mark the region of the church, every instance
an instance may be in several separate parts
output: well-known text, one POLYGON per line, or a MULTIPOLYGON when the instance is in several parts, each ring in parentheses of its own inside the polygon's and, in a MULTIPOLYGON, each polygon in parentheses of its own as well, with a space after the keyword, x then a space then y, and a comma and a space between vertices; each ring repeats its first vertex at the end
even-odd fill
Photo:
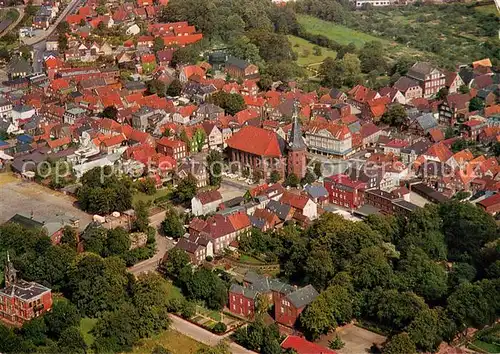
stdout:
POLYGON ((292 118, 292 127, 287 141, 283 140, 275 131, 249 125, 242 128, 227 140, 228 151, 227 151, 230 161, 249 168, 253 171, 261 172, 264 179, 269 179, 273 171, 277 171, 283 179, 288 175, 293 173, 300 179, 304 178, 306 171, 306 159, 307 147, 304 142, 298 115, 299 109, 298 102, 295 102, 292 118))
POLYGON ((17 271, 10 260, 9 254, 7 254, 7 263, 4 271, 5 279, 5 287, 0 290, 0 320, 8 325, 17 326, 21 326, 26 322, 41 315, 46 312, 51 310, 53 304, 51 289, 34 282, 28 282, 17 278, 17 271))

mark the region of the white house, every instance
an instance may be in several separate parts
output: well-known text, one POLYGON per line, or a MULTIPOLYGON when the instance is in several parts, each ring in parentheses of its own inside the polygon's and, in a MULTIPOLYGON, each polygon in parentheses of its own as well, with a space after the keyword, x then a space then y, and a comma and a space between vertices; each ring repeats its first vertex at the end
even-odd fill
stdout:
POLYGON ((36 111, 34 107, 26 105, 18 105, 12 108, 12 120, 13 124, 17 127, 19 126, 19 122, 22 121, 30 119, 33 115, 35 115, 36 111))
POLYGON ((136 35, 140 33, 140 28, 137 24, 133 24, 133 25, 129 27, 126 31, 126 34, 129 35, 136 35))
POLYGON ((0 118, 6 118, 10 119, 12 115, 12 105, 9 101, 2 97, 0 97, 0 118))
POLYGON ((195 197, 192 198, 191 203, 191 207, 193 215, 198 216, 216 212, 218 207, 222 202, 222 197, 219 191, 214 190, 212 191, 202 192, 198 193, 195 197))

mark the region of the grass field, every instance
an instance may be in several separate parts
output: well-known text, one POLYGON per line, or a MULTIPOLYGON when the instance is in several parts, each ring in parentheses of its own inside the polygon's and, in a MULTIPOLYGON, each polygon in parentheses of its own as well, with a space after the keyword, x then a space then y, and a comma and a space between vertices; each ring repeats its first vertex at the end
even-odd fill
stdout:
POLYGON ((338 25, 332 22, 325 21, 308 15, 297 15, 298 21, 304 27, 307 32, 317 35, 322 35, 343 45, 346 45, 353 42, 357 47, 361 47, 364 43, 369 42, 374 40, 378 40, 386 44, 390 43, 385 40, 359 31, 353 30, 344 26, 338 25))
POLYGON ((475 9, 476 11, 488 14, 493 14, 499 16, 498 10, 494 4, 490 4, 492 5, 482 6, 476 6, 475 9))
POLYGON ((475 340, 472 344, 476 347, 477 347, 489 353, 500 353, 500 346, 493 344, 487 343, 479 340, 475 340))
POLYGON ((80 332, 82 335, 87 346, 90 347, 94 342, 94 336, 90 333, 91 331, 94 327, 97 322, 97 319, 84 317, 86 318, 81 318, 80 325, 80 332))
POLYGON ((172 330, 168 330, 150 338, 143 339, 139 345, 135 346, 132 352, 136 354, 151 353, 155 347, 159 345, 163 347, 173 354, 194 354, 200 349, 205 348, 206 346, 178 332, 172 330))
POLYGON ((138 192, 133 195, 133 202, 134 204, 139 201, 141 200, 145 202, 147 202, 151 201, 151 202, 157 198, 165 196, 170 194, 172 189, 168 188, 162 188, 164 189, 157 190, 155 194, 151 195, 148 195, 141 192, 138 192))
POLYGON ((240 256, 239 261, 242 262, 257 264, 263 264, 263 262, 253 257, 248 255, 243 254, 241 255, 240 256))
POLYGON ((314 55, 314 49, 315 45, 302 38, 290 35, 289 34, 288 38, 292 46, 293 51, 299 55, 297 61, 298 65, 303 66, 320 63, 326 58, 329 57, 335 58, 337 53, 332 50, 327 48, 321 47, 321 56, 314 55))

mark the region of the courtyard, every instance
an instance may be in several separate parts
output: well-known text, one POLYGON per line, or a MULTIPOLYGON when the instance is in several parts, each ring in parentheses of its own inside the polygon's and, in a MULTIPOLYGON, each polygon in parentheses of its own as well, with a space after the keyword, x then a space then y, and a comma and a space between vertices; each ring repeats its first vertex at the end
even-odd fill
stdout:
POLYGON ((25 216, 31 216, 35 219, 43 221, 50 220, 75 218, 79 220, 79 227, 82 231, 92 220, 92 216, 80 210, 74 204, 76 199, 58 192, 57 192, 33 182, 22 180, 9 173, 2 173, 0 176, 0 224, 7 221, 16 214, 21 214, 25 216))
POLYGON ((386 337, 357 326, 353 324, 347 324, 347 325, 337 328, 336 331, 322 337, 322 338, 316 343, 325 347, 328 347, 330 341, 334 339, 337 334, 345 344, 345 346, 336 352, 343 354, 352 354, 369 353, 373 344, 380 346, 386 339, 386 337))

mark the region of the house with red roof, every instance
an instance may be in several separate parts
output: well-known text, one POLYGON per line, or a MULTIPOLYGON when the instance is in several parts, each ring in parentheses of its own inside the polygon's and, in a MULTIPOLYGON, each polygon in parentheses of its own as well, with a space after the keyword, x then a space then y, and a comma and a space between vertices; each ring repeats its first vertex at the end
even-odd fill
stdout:
POLYGON ((191 203, 191 207, 193 215, 198 216, 204 215, 216 212, 219 206, 222 202, 222 196, 219 191, 215 190, 200 192, 192 198, 191 203))
POLYGON ((340 123, 333 122, 323 119, 317 118, 305 128, 305 138, 307 147, 311 151, 322 155, 339 157, 344 159, 354 152, 353 138, 352 134, 347 125, 340 123))
POLYGON ((366 187, 366 184, 360 181, 351 180, 350 176, 343 174, 336 174, 338 175, 333 175, 324 179, 324 185, 329 194, 330 203, 351 209, 356 209, 364 204, 364 191, 366 187))
POLYGON ((284 176, 285 166, 282 149, 278 139, 278 135, 274 132, 269 130, 252 126, 246 126, 232 135, 226 142, 229 149, 228 155, 229 155, 231 162, 235 162, 240 164, 241 168, 249 168, 254 171, 260 171, 265 179, 269 178, 272 171, 276 171, 282 176, 284 176))
POLYGON ((492 215, 493 215, 497 214, 500 210, 500 194, 497 193, 477 203, 477 205, 481 208, 486 212, 492 215))
POLYGON ((463 120, 468 112, 470 99, 471 98, 470 94, 459 94, 457 93, 448 95, 438 107, 439 113, 439 123, 451 126, 454 126, 458 120, 463 120))
POLYGON ((187 155, 187 150, 186 143, 180 140, 173 139, 164 137, 157 141, 156 146, 158 152, 163 154, 167 156, 170 156, 176 160, 184 159, 187 155))
POLYGON ((375 91, 362 85, 357 85, 347 92, 348 97, 347 102, 351 104, 360 109, 369 101, 375 99, 382 97, 375 91))
POLYGON ((281 197, 279 201, 283 204, 288 205, 295 209, 295 211, 304 216, 310 220, 314 220, 318 217, 317 204, 311 199, 307 195, 301 194, 297 194, 289 191, 285 191, 281 197))

